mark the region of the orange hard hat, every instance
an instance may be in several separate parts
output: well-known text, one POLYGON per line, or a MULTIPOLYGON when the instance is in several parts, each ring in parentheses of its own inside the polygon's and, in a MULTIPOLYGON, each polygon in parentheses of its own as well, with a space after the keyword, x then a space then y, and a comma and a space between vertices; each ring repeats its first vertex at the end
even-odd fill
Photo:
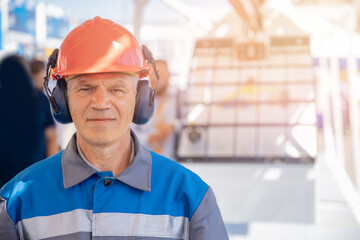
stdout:
POLYGON ((52 73, 53 77, 57 79, 72 75, 96 73, 119 72, 137 73, 140 79, 149 75, 150 69, 148 64, 145 60, 142 48, 134 36, 125 28, 107 19, 103 19, 99 17, 95 17, 94 19, 86 21, 81 25, 72 30, 64 39, 60 47, 57 59, 57 64, 52 73))

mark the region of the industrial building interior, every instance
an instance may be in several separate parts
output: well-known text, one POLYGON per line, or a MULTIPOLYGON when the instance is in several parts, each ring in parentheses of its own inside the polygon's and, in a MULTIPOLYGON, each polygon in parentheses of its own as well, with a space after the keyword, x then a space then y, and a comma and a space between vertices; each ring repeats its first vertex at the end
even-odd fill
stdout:
MULTIPOLYGON (((128 28, 138 39, 152 50, 155 58, 167 60, 171 74, 171 87, 178 91, 178 102, 176 109, 178 114, 175 152, 176 160, 196 173, 213 188, 231 240, 256 240, 265 239, 288 240, 360 240, 360 73, 360 1, 352 0, 105 0, 103 4, 94 0, 83 1, 27 0, 1 0, 1 44, 0 57, 14 51, 28 58, 60 46, 63 38, 72 28, 85 20, 98 16, 110 19, 128 28), (57 19, 53 26, 45 18, 57 19)), ((59 127, 60 145, 64 147, 75 128, 70 125, 59 127)))

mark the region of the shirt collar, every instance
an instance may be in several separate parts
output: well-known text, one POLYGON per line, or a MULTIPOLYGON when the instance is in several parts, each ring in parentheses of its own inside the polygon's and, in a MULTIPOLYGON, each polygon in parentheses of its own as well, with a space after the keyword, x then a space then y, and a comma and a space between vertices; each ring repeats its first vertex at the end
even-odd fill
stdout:
MULTIPOLYGON (((151 169, 152 161, 150 152, 140 143, 133 131, 131 131, 131 135, 133 139, 134 144, 134 157, 126 169, 119 174, 115 176, 116 179, 128 185, 141 190, 147 191, 151 192, 151 169)), ((69 143, 65 149, 63 153, 61 162, 62 166, 63 174, 63 183, 65 188, 69 188, 85 180, 91 176, 96 173, 96 170, 90 166, 86 164, 79 154, 77 150, 76 138, 74 134, 69 143)))

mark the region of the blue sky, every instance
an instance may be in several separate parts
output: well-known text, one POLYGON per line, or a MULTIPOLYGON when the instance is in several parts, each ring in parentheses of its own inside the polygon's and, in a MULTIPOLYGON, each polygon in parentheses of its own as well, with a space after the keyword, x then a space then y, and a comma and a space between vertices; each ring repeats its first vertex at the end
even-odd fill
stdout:
MULTIPOLYGON (((134 9, 134 0, 85 0, 38 0, 41 1, 62 7, 66 11, 76 16, 81 20, 89 19, 95 16, 100 16, 106 18, 108 18, 120 23, 127 23, 133 21, 134 9)), ((143 21, 150 22, 181 22, 187 19, 171 8, 166 5, 160 0, 148 0, 144 8, 144 12, 143 21)), ((182 0, 183 3, 197 7, 215 7, 230 8, 230 3, 226 0, 182 0)))

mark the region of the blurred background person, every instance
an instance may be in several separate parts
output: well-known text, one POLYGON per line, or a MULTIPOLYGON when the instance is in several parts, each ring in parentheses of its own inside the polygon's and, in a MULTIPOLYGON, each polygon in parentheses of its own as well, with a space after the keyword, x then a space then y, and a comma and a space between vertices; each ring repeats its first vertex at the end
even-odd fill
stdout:
POLYGON ((36 92, 37 102, 39 110, 39 119, 38 124, 39 130, 44 134, 40 134, 39 139, 39 145, 38 147, 42 149, 42 159, 52 155, 58 152, 59 150, 54 120, 52 116, 50 108, 50 104, 47 97, 43 92, 44 88, 43 84, 44 78, 46 74, 45 63, 42 61, 37 59, 33 59, 29 62, 31 74, 37 90, 36 92))
POLYGON ((41 133, 38 129, 40 111, 37 104, 37 93, 26 62, 22 57, 15 55, 4 57, 0 64, 0 111, 1 115, 0 120, 0 187, 22 170, 44 157, 44 155, 39 147, 41 137, 41 133))
MULTIPOLYGON (((168 68, 167 62, 163 60, 156 60, 156 67, 160 74, 160 79, 155 100, 155 109, 154 114, 148 123, 144 125, 137 125, 133 124, 133 129, 137 135, 148 148, 171 159, 176 159, 175 153, 176 133, 177 112, 176 89, 171 86, 170 81, 171 75, 168 68)), ((150 84, 153 89, 155 89, 157 81, 154 71, 150 75, 150 84)))

